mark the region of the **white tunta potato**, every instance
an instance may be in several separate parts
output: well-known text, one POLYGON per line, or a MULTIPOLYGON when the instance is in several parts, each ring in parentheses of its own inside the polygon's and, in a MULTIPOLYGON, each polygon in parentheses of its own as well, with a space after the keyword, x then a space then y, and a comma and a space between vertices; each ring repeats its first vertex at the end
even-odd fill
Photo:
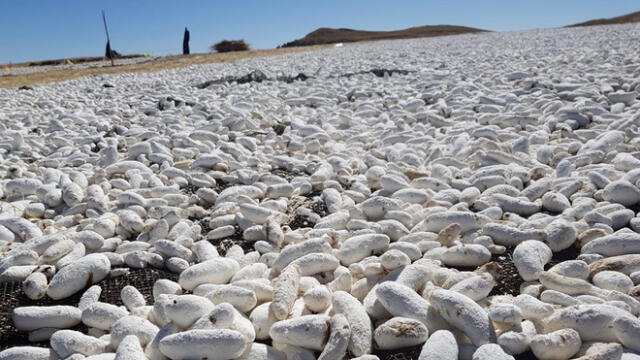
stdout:
POLYGON ((301 276, 309 276, 324 272, 333 271, 340 265, 340 261, 333 255, 324 253, 311 253, 303 256, 291 262, 289 266, 294 265, 299 265, 301 276))
POLYGON ((454 360, 458 359, 459 349, 454 334, 447 330, 438 330, 430 336, 423 346, 419 356, 419 360, 454 360))
POLYGON ((473 354, 472 360, 514 360, 515 358, 507 353, 497 344, 484 344, 477 349, 473 354))
POLYGON ((165 360, 166 356, 160 351, 160 341, 167 336, 177 333, 180 331, 174 324, 169 323, 160 328, 152 340, 144 349, 146 357, 150 360, 165 360))
POLYGON ((438 232, 447 226, 453 223, 460 225, 460 231, 463 232, 480 228, 491 220, 483 215, 475 214, 470 212, 456 211, 448 211, 444 212, 436 213, 427 217, 424 221, 424 226, 420 229, 423 231, 438 232))
POLYGON ((618 340, 625 346, 635 351, 640 351, 640 343, 637 342, 640 337, 640 320, 629 316, 622 316, 613 321, 613 330, 618 340))
POLYGON ((557 310, 550 316, 544 320, 544 329, 546 333, 567 328, 572 328, 578 332, 582 341, 598 341, 613 342, 618 341, 613 325, 614 321, 620 317, 626 317, 630 314, 622 309, 604 304, 588 304, 586 305, 576 305, 557 310))
POLYGON ((608 201, 621 204, 626 206, 630 206, 640 202, 640 190, 635 186, 627 181, 623 180, 618 180, 607 184, 603 191, 603 199, 608 201))
POLYGON ((449 288, 449 290, 460 293, 470 298, 475 301, 478 301, 488 296, 497 283, 493 276, 488 273, 483 273, 476 276, 472 276, 458 282, 449 288))
POLYGON ((195 321, 203 315, 210 312, 215 306, 210 300, 204 297, 189 294, 187 295, 179 295, 169 298, 164 307, 164 313, 167 318, 179 327, 186 328, 190 327, 195 321))
POLYGON ((568 328, 545 334, 539 334, 532 337, 530 345, 532 350, 536 357, 542 360, 553 360, 568 359, 578 352, 582 344, 580 336, 578 332, 572 329, 568 328))
POLYGON ((55 306, 32 306, 18 307, 13 309, 12 318, 14 326, 21 331, 28 331, 46 327, 63 329, 72 327, 80 323, 82 314, 81 310, 73 306, 57 305, 55 306))
POLYGON ((340 260, 342 264, 346 266, 359 261, 372 254, 384 251, 389 246, 390 240, 388 236, 383 234, 365 234, 355 236, 348 239, 343 242, 340 247, 337 256, 340 260))
POLYGON ((550 261, 552 256, 552 251, 547 245, 540 241, 534 240, 528 240, 517 245, 513 253, 513 262, 522 278, 527 281, 537 280, 542 272, 544 272, 544 265, 550 261))
POLYGON ((0 351, 0 360, 50 360, 52 356, 50 349, 41 347, 27 346, 16 346, 0 351))
POLYGON ((279 321, 272 325, 269 331, 269 335, 274 342, 295 346, 303 347, 312 350, 317 350, 319 351, 323 349, 329 336, 329 331, 330 317, 325 315, 306 315, 279 321))
POLYGON ((349 322, 345 316, 341 314, 335 314, 331 319, 330 336, 322 352, 318 357, 318 360, 342 359, 347 353, 348 348, 351 336, 351 330, 349 322))
POLYGON ((491 257, 491 253, 485 246, 474 244, 453 246, 445 250, 441 255, 441 259, 446 265, 453 266, 462 266, 473 267, 482 265, 490 261, 491 257))
POLYGON ((320 285, 311 288, 304 292, 303 297, 304 302, 306 307, 310 310, 316 313, 319 313, 327 309, 331 304, 332 293, 330 289, 326 286, 320 285))
POLYGON ((595 253, 610 257, 611 256, 630 254, 636 254, 640 252, 640 234, 633 232, 620 232, 598 238, 589 242, 580 249, 583 254, 595 253))
POLYGON ((558 291, 567 295, 574 295, 589 294, 592 290, 595 287, 586 280, 565 276, 552 272, 546 271, 539 274, 539 281, 545 288, 558 291))
POLYGON ((129 285, 123 287, 120 293, 120 297, 126 307, 131 311, 136 308, 142 307, 146 305, 146 302, 143 295, 134 287, 129 285))
POLYGON ((205 314, 196 321, 189 329, 207 329, 230 328, 233 326, 234 319, 236 314, 233 308, 230 304, 224 303, 213 308, 209 313, 205 314))
POLYGON ((157 326, 145 319, 135 316, 126 316, 121 318, 113 324, 109 338, 110 346, 118 348, 117 347, 124 338, 129 335, 135 335, 139 340, 141 345, 144 347, 152 341, 159 330, 157 326))
POLYGON ((271 286, 271 282, 267 279, 256 279, 252 280, 239 280, 232 283, 234 285, 252 291, 256 298, 258 304, 266 301, 271 301, 273 296, 273 287, 271 286))
POLYGON ((511 354, 520 354, 529 350, 531 338, 537 334, 535 324, 531 321, 525 320, 518 326, 514 327, 507 331, 501 333, 497 339, 497 343, 505 349, 505 351, 511 354))
POLYGON ((296 265, 286 267, 279 276, 272 280, 273 291, 273 295, 270 307, 270 312, 272 312, 277 319, 282 320, 286 319, 289 315, 292 309, 294 303, 297 297, 300 283, 300 267, 296 265))
POLYGON ((241 360, 287 360, 285 353, 270 346, 265 344, 259 343, 252 343, 249 349, 244 352, 241 356, 236 359, 241 360))
POLYGON ((374 332, 374 339, 379 349, 388 350, 396 349, 418 345, 424 343, 428 337, 428 330, 425 325, 418 321, 413 319, 398 317, 394 317, 379 325, 374 332))
POLYGON ((84 334, 78 331, 70 330, 59 330, 52 335, 50 341, 50 346, 56 354, 62 358, 66 358, 71 355, 78 353, 86 356, 99 354, 104 352, 108 346, 108 342, 84 334))
POLYGON ((137 337, 134 335, 128 335, 121 341, 117 348, 115 355, 115 360, 145 360, 145 355, 143 349, 140 344, 137 337))
POLYGON ((47 286, 47 278, 45 274, 41 272, 37 271, 31 274, 24 280, 22 284, 22 288, 26 296, 31 299, 35 300, 43 298, 46 294, 47 286))
POLYGON ((495 340, 495 333, 485 310, 476 303, 464 295, 452 291, 441 289, 431 292, 429 299, 432 305, 445 320, 463 332, 471 341, 474 345, 479 346, 486 344, 495 340))
POLYGON ((190 330, 167 336, 160 340, 159 347, 163 355, 175 360, 179 360, 200 359, 205 358, 213 360, 226 360, 236 358, 242 354, 245 346, 243 335, 239 332, 227 329, 217 329, 213 330, 190 330))
POLYGON ((90 254, 66 266, 56 273, 50 282, 47 291, 47 295, 53 299, 60 299, 65 298, 73 294, 87 286, 103 280, 108 275, 111 265, 109 260, 105 255, 99 254, 90 254))
POLYGON ((101 302, 94 302, 82 310, 82 321, 85 325, 99 329, 106 330, 110 330, 114 323, 121 318, 127 316, 129 313, 124 309, 115 305, 101 302))
POLYGON ((222 284, 227 283, 238 270, 240 267, 237 261, 232 259, 219 257, 221 258, 214 258, 191 266, 181 273, 178 282, 185 290, 192 290, 197 286, 204 283, 222 284))
POLYGON ((33 342, 48 341, 50 338, 52 334, 61 329, 51 328, 39 328, 41 329, 34 330, 29 332, 28 338, 30 342, 33 342))
POLYGON ((251 290, 241 287, 233 285, 220 285, 209 292, 204 296, 214 304, 227 303, 231 304, 239 311, 243 313, 247 313, 255 307, 257 303, 257 299, 255 293, 251 290))
POLYGON ((256 334, 256 338, 260 340, 264 340, 269 338, 269 331, 272 325, 278 320, 270 309, 271 302, 266 302, 254 308, 250 314, 249 317, 254 327, 256 334))
POLYGON ((351 335, 348 348, 351 354, 358 356, 366 354, 371 351, 372 341, 372 323, 364 307, 360 301, 348 293, 343 291, 335 291, 332 297, 332 309, 335 314, 343 314, 349 322, 351 330, 351 335))
MULTIPOLYGON (((104 360, 138 358, 162 360, 169 358, 314 359, 377 358, 370 352, 425 340, 423 335, 407 340, 408 329, 429 330, 421 359, 500 359, 532 350, 542 358, 633 359, 637 349, 640 282, 640 179, 638 27, 630 24, 514 32, 494 32, 376 42, 151 73, 119 74, 0 91, 0 282, 20 282, 27 298, 61 300, 87 288, 76 306, 17 307, 11 315, 30 341, 49 341, 53 351, 21 347, 0 352, 0 359, 51 358, 104 360), (513 251, 512 259, 523 282, 517 297, 493 294, 505 271, 490 260, 513 251), (155 279, 152 302, 142 287, 126 286, 120 294, 123 306, 101 302, 101 287, 111 295, 113 283, 136 286, 150 274, 155 279), (550 267, 551 257, 561 258, 579 248, 580 256, 550 267), (65 330, 81 321, 89 327, 85 333, 65 330), (272 348, 254 341, 271 341, 272 348)), ((17 75, 59 69, 60 65, 26 67, 19 64, 10 68, 17 75)), ((147 60, 118 58, 119 65, 147 60)), ((81 68, 87 64, 65 64, 64 68, 81 68)))
POLYGON ((421 321, 428 329, 430 333, 443 329, 447 329, 449 326, 436 309, 426 300, 409 287, 391 281, 387 281, 378 285, 376 289, 377 298, 387 311, 393 316, 406 317, 421 321))
POLYGON ((182 289, 179 284, 170 280, 166 279, 159 279, 154 283, 152 291, 153 299, 157 299, 159 295, 163 294, 178 295, 182 295, 182 289))
POLYGON ((497 303, 490 306, 488 310, 488 315, 491 320, 495 323, 501 326, 509 327, 519 325, 522 321, 522 313, 520 309, 516 306, 512 304, 506 303, 497 303))

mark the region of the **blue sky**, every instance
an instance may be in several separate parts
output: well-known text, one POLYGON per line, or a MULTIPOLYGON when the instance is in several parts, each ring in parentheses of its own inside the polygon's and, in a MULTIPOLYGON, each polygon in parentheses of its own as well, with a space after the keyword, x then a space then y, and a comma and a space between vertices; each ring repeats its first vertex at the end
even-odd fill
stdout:
POLYGON ((106 11, 110 29, 112 47, 121 53, 141 53, 146 51, 155 54, 181 53, 182 31, 186 25, 191 31, 191 52, 206 52, 211 44, 223 39, 245 39, 255 48, 270 48, 301 37, 319 27, 344 27, 369 30, 391 30, 430 24, 455 24, 501 31, 556 27, 596 18, 616 16, 640 10, 640 0, 396 0, 208 0, 181 1, 177 0, 100 0, 0 0, 0 63, 82 56, 98 56, 104 53, 105 38, 100 15, 101 8, 106 11))

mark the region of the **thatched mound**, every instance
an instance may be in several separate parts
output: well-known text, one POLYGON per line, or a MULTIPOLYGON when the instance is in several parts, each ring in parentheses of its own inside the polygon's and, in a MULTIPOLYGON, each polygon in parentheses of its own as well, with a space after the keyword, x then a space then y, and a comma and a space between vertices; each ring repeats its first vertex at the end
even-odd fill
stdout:
POLYGON ((250 50, 250 45, 243 40, 224 40, 211 46, 210 50, 220 53, 236 51, 246 51, 250 50))

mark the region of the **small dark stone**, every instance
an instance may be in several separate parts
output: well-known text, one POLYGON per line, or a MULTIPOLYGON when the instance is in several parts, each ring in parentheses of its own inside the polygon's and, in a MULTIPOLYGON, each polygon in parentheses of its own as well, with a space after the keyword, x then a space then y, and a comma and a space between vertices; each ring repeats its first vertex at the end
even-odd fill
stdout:
POLYGON ((301 228, 305 228, 314 227, 316 223, 309 221, 309 219, 300 215, 295 215, 293 219, 287 224, 292 230, 296 230, 301 228))
POLYGON ((191 184, 189 184, 180 190, 186 195, 192 195, 196 193, 199 188, 199 187, 196 186, 191 184))
POLYGON ((278 81, 282 81, 288 83, 292 83, 295 81, 305 81, 310 78, 310 77, 303 73, 297 73, 299 74, 294 77, 290 76, 281 76, 277 78, 278 81))
POLYGON ((303 173, 293 170, 295 171, 291 171, 284 169, 282 169, 278 168, 271 171, 272 174, 283 178, 290 182, 292 179, 298 176, 302 176, 304 174, 303 173))
POLYGON ((273 126, 273 129, 276 134, 280 136, 281 135, 283 134, 286 128, 286 126, 281 124, 278 124, 273 126))
POLYGON ((319 197, 314 200, 309 208, 315 213, 322 217, 324 217, 328 215, 328 209, 326 205, 323 200, 322 201, 319 197))
POLYGON ((283 81, 281 82, 291 83, 295 81, 305 81, 310 78, 310 77, 303 73, 299 73, 295 76, 280 76, 273 79, 269 79, 266 74, 259 70, 255 70, 243 76, 227 76, 223 78, 216 80, 209 80, 199 84, 195 86, 200 89, 205 89, 212 85, 215 85, 229 83, 243 84, 255 82, 260 83, 264 81, 270 80, 283 81))
POLYGON ((350 77, 356 75, 360 75, 367 74, 371 73, 377 77, 384 77, 386 72, 389 76, 391 76, 395 74, 406 75, 410 73, 412 71, 397 69, 384 69, 376 68, 367 71, 363 71, 343 74, 339 76, 342 77, 350 77))

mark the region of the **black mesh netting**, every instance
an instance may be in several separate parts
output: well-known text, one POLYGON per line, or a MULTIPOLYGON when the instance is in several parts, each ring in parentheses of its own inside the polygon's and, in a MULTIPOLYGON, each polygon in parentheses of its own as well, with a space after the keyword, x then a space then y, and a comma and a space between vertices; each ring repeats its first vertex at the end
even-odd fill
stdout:
POLYGON ((376 355, 382 360, 411 360, 418 359, 420 353, 422 348, 422 345, 410 347, 394 350, 377 350, 376 355))
MULTIPOLYGON (((0 351, 9 347, 26 345, 39 346, 47 346, 48 342, 39 342, 33 343, 28 341, 28 332, 18 332, 13 325, 11 318, 11 312, 15 307, 26 306, 77 305, 84 290, 62 300, 54 300, 47 298, 39 300, 31 300, 24 295, 20 283, 5 283, 0 285, 0 351)), ((154 281, 164 278, 176 281, 179 275, 163 270, 149 268, 145 269, 133 269, 127 274, 113 278, 108 278, 98 283, 102 289, 100 301, 123 306, 120 296, 121 289, 127 285, 132 285, 142 293, 148 303, 153 303, 152 292, 154 281)), ((513 249, 509 248, 505 254, 493 258, 502 268, 501 274, 502 278, 492 292, 491 295, 509 294, 515 296, 519 295, 519 288, 522 281, 514 265, 511 257, 513 249)), ((378 350, 375 354, 382 360, 409 360, 418 359, 422 345, 394 350, 378 350)), ((567 260, 575 259, 580 251, 573 246, 565 250, 555 253, 551 262, 547 265, 547 269, 560 262, 567 260)), ((535 360, 536 358, 530 351, 524 354, 513 356, 519 360, 535 360)), ((72 329, 86 332, 86 327, 81 324, 72 329)))
MULTIPOLYGON (((500 274, 501 278, 498 280, 496 285, 490 294, 491 296, 496 295, 507 295, 518 296, 520 293, 520 286, 524 281, 521 277, 513 261, 512 256, 515 247, 509 247, 505 253, 500 255, 494 255, 492 261, 496 263, 500 266, 500 274)), ((545 270, 551 269, 551 267, 564 261, 576 259, 580 253, 580 249, 572 245, 571 247, 561 251, 553 253, 553 256, 550 262, 545 266, 545 270)))
MULTIPOLYGON (((10 347, 27 345, 36 346, 48 346, 48 342, 28 342, 28 332, 19 332, 13 325, 11 318, 11 313, 14 308, 24 306, 41 306, 64 305, 76 306, 84 290, 64 299, 54 300, 46 297, 40 300, 31 300, 25 296, 19 282, 0 284, 0 351, 10 347)), ((153 303, 152 291, 155 280, 164 279, 177 280, 178 275, 164 270, 146 268, 148 269, 130 269, 130 273, 120 276, 106 279, 97 283, 102 289, 100 301, 123 306, 120 296, 121 289, 127 285, 131 285, 138 289, 149 304, 153 303)), ((86 327, 81 324, 72 329, 86 332, 86 327)))
MULTIPOLYGON (((496 263, 500 266, 500 278, 490 295, 509 295, 516 296, 520 294, 520 286, 523 281, 518 272, 513 262, 512 256, 514 248, 510 246, 505 253, 500 255, 494 255, 492 261, 496 263)), ((395 350, 377 351, 376 354, 381 360, 417 360, 421 351, 422 345, 395 350)), ((546 270, 557 264, 567 260, 575 260, 580 253, 580 250, 574 246, 572 246, 564 250, 554 253, 551 261, 545 267, 546 270)), ((531 351, 518 355, 514 355, 515 360, 537 360, 531 351)), ((462 271, 472 271, 476 268, 457 268, 462 271)))
POLYGON ((518 270, 513 262, 512 255, 514 248, 508 248, 505 253, 497 256, 494 256, 492 260, 500 266, 500 278, 490 294, 490 296, 497 295, 509 295, 516 296, 520 294, 520 286, 524 280, 520 276, 518 270))
MULTIPOLYGON (((378 350, 375 354, 382 360, 417 360, 422 349, 422 345, 410 347, 394 350, 378 350)), ((531 352, 526 352, 519 355, 514 355, 515 360, 538 360, 531 352)))

